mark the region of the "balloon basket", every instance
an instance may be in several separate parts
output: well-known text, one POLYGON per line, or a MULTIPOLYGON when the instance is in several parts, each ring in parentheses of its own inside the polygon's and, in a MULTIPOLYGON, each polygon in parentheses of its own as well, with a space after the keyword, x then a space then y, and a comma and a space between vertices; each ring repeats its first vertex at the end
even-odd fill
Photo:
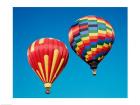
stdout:
POLYGON ((46 90, 46 94, 50 94, 50 90, 46 90))
POLYGON ((46 88, 46 92, 44 93, 49 94, 50 94, 50 91, 52 84, 48 82, 49 83, 45 83, 44 86, 46 88))
POLYGON ((92 73, 94 77, 95 75, 96 77, 96 69, 93 69, 92 73))
POLYGON ((93 74, 93 76, 96 76, 96 74, 93 74))

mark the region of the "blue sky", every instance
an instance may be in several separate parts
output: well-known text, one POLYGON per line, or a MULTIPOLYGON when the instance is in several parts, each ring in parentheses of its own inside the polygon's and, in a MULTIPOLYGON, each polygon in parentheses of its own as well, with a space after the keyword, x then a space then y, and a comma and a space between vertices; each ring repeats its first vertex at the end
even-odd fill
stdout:
POLYGON ((13 52, 14 50, 13 59, 13 97, 16 98, 126 98, 128 94, 127 93, 127 46, 127 8, 122 8, 118 7, 114 8, 110 7, 111 8, 100 7, 96 8, 90 7, 86 8, 82 7, 78 8, 70 8, 72 7, 66 8, 55 7, 49 8, 24 8, 15 7, 13 10, 13 52), (71 48, 68 41, 68 32, 70 27, 77 19, 87 15, 93 15, 101 17, 108 20, 113 27, 115 32, 115 41, 111 50, 102 62, 98 66, 97 73, 96 77, 93 77, 89 66, 77 56, 71 48), (53 85, 51 90, 51 94, 47 95, 45 93, 45 89, 43 84, 33 71, 27 61, 27 49, 32 42, 37 39, 41 38, 43 37, 52 37, 60 40, 66 44, 68 48, 70 56, 67 64, 63 71, 55 81, 53 85))

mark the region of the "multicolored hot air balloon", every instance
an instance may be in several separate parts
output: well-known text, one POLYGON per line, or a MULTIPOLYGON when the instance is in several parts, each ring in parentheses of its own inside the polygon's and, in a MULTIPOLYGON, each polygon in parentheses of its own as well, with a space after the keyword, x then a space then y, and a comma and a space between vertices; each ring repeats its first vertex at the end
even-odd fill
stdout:
POLYGON ((51 38, 44 38, 34 41, 28 49, 27 53, 28 59, 28 61, 32 68, 42 81, 43 82, 46 89, 47 89, 46 92, 47 94, 50 93, 50 89, 54 81, 58 76, 61 72, 67 63, 69 55, 67 47, 66 48, 65 44, 58 40, 51 38))
POLYGON ((72 26, 71 27, 69 33, 69 41, 71 46, 75 53, 87 63, 89 64, 92 70, 93 75, 96 75, 96 72, 97 66, 109 51, 111 48, 114 41, 114 32, 112 26, 107 21, 102 18, 94 16, 86 16, 77 20, 75 24, 72 26))

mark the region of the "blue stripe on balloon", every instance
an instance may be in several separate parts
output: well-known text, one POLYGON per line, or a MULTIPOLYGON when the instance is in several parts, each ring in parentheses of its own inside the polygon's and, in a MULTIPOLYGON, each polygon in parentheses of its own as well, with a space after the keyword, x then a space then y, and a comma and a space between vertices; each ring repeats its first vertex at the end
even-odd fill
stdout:
POLYGON ((98 28, 96 27, 88 27, 89 30, 98 30, 98 28))
POLYGON ((88 21, 89 26, 90 25, 92 25, 95 24, 93 25, 97 24, 97 21, 88 21))
POLYGON ((98 23, 98 28, 101 28, 106 29, 106 25, 102 23, 98 23))
POLYGON ((74 40, 72 44, 71 44, 74 49, 74 46, 76 46, 76 42, 74 40))
POLYGON ((92 60, 96 60, 96 56, 94 56, 93 55, 92 60))
POLYGON ((76 41, 80 39, 81 39, 80 35, 74 38, 75 42, 76 41))
POLYGON ((98 45, 97 44, 97 42, 91 42, 90 44, 94 46, 98 45))
POLYGON ((81 31, 80 34, 81 35, 83 35, 88 34, 88 30, 83 30, 85 31, 81 31))
MULTIPOLYGON (((82 52, 82 57, 84 58, 87 53, 87 51, 91 50, 91 46, 94 45, 94 46, 100 43, 108 43, 113 42, 113 39, 111 38, 105 38, 104 40, 98 39, 98 41, 96 42, 90 42, 90 45, 87 45, 85 46, 83 51, 82 52)), ((102 55, 106 55, 108 52, 109 51, 106 52, 104 51, 98 54, 94 57, 93 58, 93 59, 97 59, 98 57, 102 55)), ((76 49, 73 47, 78 46, 75 44, 77 44, 74 40, 71 44, 74 50, 76 49)), ((81 33, 80 35, 74 38, 76 40, 82 37, 81 33)), ((83 33, 83 35, 87 33, 86 31, 83 31, 82 35, 83 33)))
POLYGON ((104 42, 108 43, 112 41, 110 38, 105 38, 104 42))
MULTIPOLYGON (((82 52, 82 56, 86 56, 85 55, 87 51, 88 50, 92 48, 91 45, 96 45, 100 43, 97 42, 90 42, 90 45, 86 45, 83 50, 82 52)), ((109 38, 106 38, 106 40, 102 40, 103 44, 104 42, 109 43, 110 43, 111 39, 110 41, 109 38), (106 41, 107 41, 108 42, 106 42, 106 41)), ((100 40, 101 40, 101 39, 100 38, 100 40)))
POLYGON ((85 48, 82 53, 83 58, 84 57, 88 50, 92 49, 91 48, 90 46, 85 46, 85 48))
POLYGON ((95 59, 96 59, 101 56, 103 55, 101 53, 97 53, 99 54, 96 54, 95 59))
POLYGON ((98 42, 96 43, 100 43, 103 44, 104 42, 104 40, 98 39, 98 42))

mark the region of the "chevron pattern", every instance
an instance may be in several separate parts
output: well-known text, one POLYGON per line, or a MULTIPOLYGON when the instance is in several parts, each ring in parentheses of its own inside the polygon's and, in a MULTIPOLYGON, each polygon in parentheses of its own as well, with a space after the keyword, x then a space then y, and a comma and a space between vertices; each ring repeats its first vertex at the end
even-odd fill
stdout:
POLYGON ((89 62, 87 61, 92 61, 94 60, 100 62, 109 51, 111 48, 114 41, 114 32, 112 27, 108 22, 101 18, 94 16, 86 16, 77 20, 76 24, 75 24, 70 28, 69 35, 69 41, 72 48, 78 56, 80 56, 84 61, 89 62))

